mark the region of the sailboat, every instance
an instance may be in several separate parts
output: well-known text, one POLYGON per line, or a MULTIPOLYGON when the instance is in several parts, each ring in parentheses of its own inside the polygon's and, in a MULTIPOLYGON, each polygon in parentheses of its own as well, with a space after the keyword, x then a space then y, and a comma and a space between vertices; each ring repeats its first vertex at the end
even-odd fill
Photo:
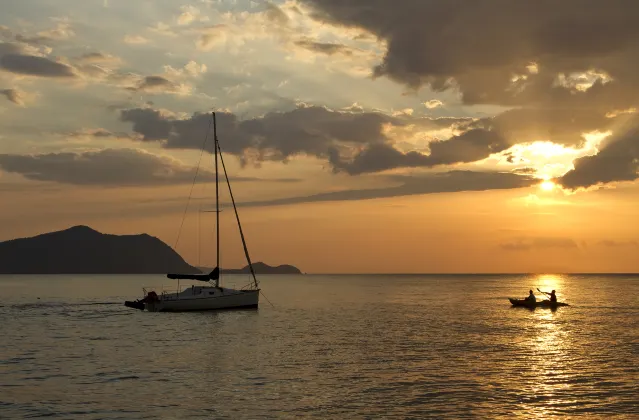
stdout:
POLYGON ((147 292, 144 288, 144 297, 135 301, 126 301, 124 306, 152 312, 177 312, 248 308, 258 308, 260 289, 251 261, 233 195, 218 139, 217 134, 216 116, 214 111, 212 117, 214 137, 216 216, 216 267, 209 274, 182 274, 168 273, 167 277, 178 281, 178 291, 174 293, 163 292, 159 294, 153 290, 147 292), (220 239, 219 218, 220 214, 219 201, 219 189, 218 162, 220 162, 228 185, 229 193, 235 214, 246 258, 252 279, 249 285, 239 289, 220 287, 220 239), (181 291, 179 289, 179 280, 195 280, 205 282, 206 286, 192 286, 181 291))

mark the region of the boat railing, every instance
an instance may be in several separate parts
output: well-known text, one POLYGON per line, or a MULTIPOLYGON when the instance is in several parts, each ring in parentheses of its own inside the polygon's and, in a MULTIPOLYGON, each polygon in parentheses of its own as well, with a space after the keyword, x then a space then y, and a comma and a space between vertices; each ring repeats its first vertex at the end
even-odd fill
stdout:
POLYGON ((149 291, 155 291, 158 295, 163 296, 169 294, 176 293, 180 293, 181 291, 180 289, 174 286, 161 286, 160 288, 156 287, 149 287, 147 286, 142 288, 144 296, 147 296, 149 291))
MULTIPOLYGON (((150 291, 154 291, 160 296, 164 296, 172 294, 179 294, 193 287, 193 285, 178 287, 174 285, 169 286, 165 285, 160 286, 162 287, 157 287, 143 286, 142 288, 144 297, 146 297, 150 291)), ((253 289, 253 283, 243 284, 238 288, 236 282, 225 282, 220 287, 230 288, 238 290, 249 290, 253 289)))

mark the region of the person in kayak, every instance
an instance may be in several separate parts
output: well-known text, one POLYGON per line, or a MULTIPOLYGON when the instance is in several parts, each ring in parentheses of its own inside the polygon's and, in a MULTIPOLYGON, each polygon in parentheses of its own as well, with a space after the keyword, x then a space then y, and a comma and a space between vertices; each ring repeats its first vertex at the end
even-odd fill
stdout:
POLYGON ((533 293, 532 289, 530 290, 529 291, 529 295, 526 299, 526 301, 528 301, 532 303, 535 303, 536 301, 536 297, 533 293))
POLYGON ((541 293, 545 293, 544 294, 549 296, 550 297, 550 301, 555 303, 557 302, 557 298, 555 292, 555 290, 551 290, 553 291, 550 293, 545 292, 541 291, 541 293))

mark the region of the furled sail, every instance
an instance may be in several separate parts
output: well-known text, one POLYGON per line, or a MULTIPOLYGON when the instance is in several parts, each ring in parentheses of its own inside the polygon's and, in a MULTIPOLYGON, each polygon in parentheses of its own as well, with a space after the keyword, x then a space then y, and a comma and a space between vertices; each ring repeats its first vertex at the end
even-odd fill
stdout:
POLYGON ((208 274, 195 275, 193 274, 167 274, 167 277, 171 279, 180 279, 197 280, 207 282, 211 280, 219 280, 219 267, 217 267, 208 274))

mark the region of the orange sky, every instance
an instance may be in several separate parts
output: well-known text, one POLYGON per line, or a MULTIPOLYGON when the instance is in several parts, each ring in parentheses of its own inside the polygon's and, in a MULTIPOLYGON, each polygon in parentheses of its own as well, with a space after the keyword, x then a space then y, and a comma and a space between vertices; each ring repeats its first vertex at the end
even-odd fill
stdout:
MULTIPOLYGON (((634 223, 636 187, 571 196, 545 192, 537 187, 512 191, 434 194, 421 196, 348 202, 328 202, 239 209, 252 259, 273 264, 291 263, 309 273, 458 272, 634 272, 639 268, 636 256, 639 227, 634 223)), ((15 206, 3 206, 2 221, 6 238, 65 228, 75 224, 87 224, 103 232, 122 234, 149 232, 174 247, 183 209, 173 208, 152 216, 145 210, 136 212, 138 205, 110 199, 117 196, 115 192, 99 199, 75 195, 77 203, 62 203, 54 193, 34 196, 26 203, 18 201, 15 206), (26 217, 33 222, 28 226, 9 222, 26 217)), ((214 236, 214 214, 201 214, 199 239, 196 207, 188 212, 177 249, 191 264, 213 265, 215 259, 214 236)), ((222 213, 222 264, 228 267, 239 267, 245 263, 233 213, 228 209, 222 213)), ((152 193, 162 195, 162 190, 156 189, 152 193)))
MULTIPOLYGON (((527 6, 484 0, 460 4, 443 0, 390 2, 315 0, 280 0, 273 2, 91 2, 27 0, 3 6, 0 32, 0 241, 86 224, 107 234, 149 233, 173 247, 212 111, 217 111, 220 139, 253 261, 294 265, 310 273, 488 272, 638 272, 636 207, 639 160, 639 28, 639 8, 622 1, 571 0, 527 6)), ((211 142, 209 138, 177 251, 193 264, 213 265, 213 213, 201 215, 198 247, 198 208, 213 206, 211 142)), ((232 211, 222 212, 223 266, 245 265, 232 211)))

